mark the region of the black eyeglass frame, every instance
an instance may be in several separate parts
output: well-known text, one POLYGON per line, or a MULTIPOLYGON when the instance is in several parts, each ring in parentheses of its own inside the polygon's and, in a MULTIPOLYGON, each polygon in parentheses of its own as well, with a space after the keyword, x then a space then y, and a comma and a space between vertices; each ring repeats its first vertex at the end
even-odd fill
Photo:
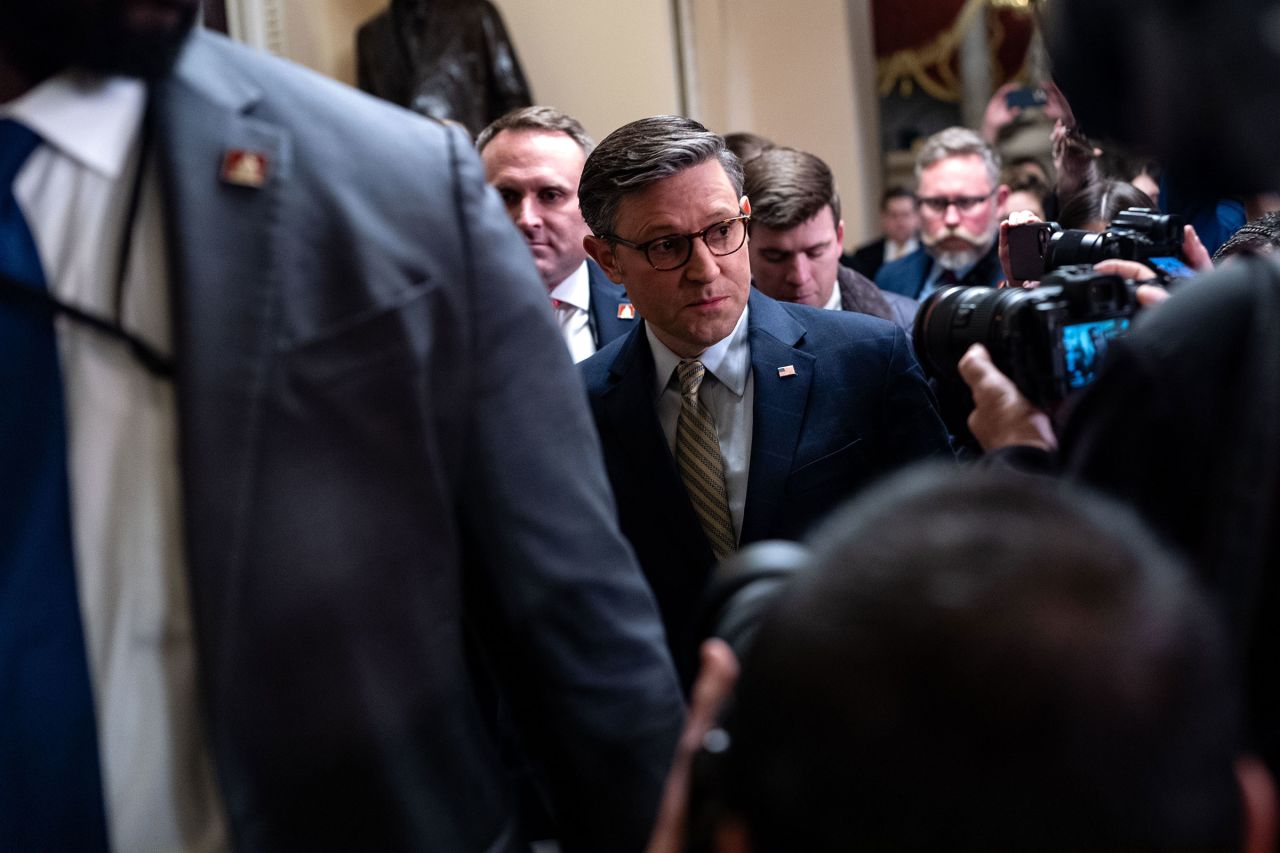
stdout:
POLYGON ((944 215, 950 206, 955 205, 960 212, 968 212, 984 202, 989 201, 998 192, 998 187, 984 195, 978 196, 937 196, 919 197, 918 202, 921 208, 926 208, 935 214, 944 215))
POLYGON ((692 256, 694 238, 700 238, 714 257, 724 257, 736 253, 746 244, 751 215, 742 213, 736 216, 719 221, 698 232, 682 234, 665 234, 639 244, 626 240, 615 234, 605 234, 602 238, 611 242, 620 244, 642 253, 655 271, 670 271, 678 269, 688 263, 692 256), (686 251, 682 259, 673 266, 659 267, 649 255, 649 248, 656 243, 673 238, 682 238, 686 240, 686 251), (713 230, 728 223, 743 221, 742 240, 735 248, 725 252, 716 252, 707 241, 707 234, 713 230))

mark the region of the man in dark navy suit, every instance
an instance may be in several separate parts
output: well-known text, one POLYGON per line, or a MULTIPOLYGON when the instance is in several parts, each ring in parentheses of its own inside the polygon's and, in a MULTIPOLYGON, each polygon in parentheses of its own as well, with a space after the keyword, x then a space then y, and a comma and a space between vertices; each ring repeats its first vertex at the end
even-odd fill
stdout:
POLYGON ((894 186, 886 189, 881 198, 880 213, 882 234, 878 238, 859 247, 851 254, 842 256, 840 263, 873 280, 883 265, 908 255, 919 247, 918 234, 920 218, 918 204, 914 192, 902 186, 894 186))
POLYGON ((922 146, 916 160, 921 228, 919 250, 881 267, 874 280, 883 289, 923 301, 937 288, 954 284, 996 286, 1003 277, 997 251, 998 212, 1009 191, 999 183, 1000 161, 998 153, 973 130, 952 126, 932 136, 922 146))
POLYGON ((534 106, 511 111, 489 125, 476 137, 488 180, 499 192, 510 216, 527 242, 550 297, 562 334, 575 362, 580 362, 608 342, 628 332, 635 324, 636 312, 620 286, 610 281, 587 256, 581 242, 588 232, 578 207, 577 187, 583 164, 595 143, 576 119, 550 107, 534 106))
POLYGON ((586 161, 580 186, 580 206, 591 231, 585 248, 613 281, 623 283, 644 322, 581 365, 625 534, 635 549, 660 606, 670 644, 687 683, 696 649, 699 604, 714 564, 743 544, 765 538, 796 538, 837 503, 885 471, 927 456, 951 457, 948 436, 901 328, 873 316, 778 302, 753 289, 746 246, 750 203, 742 193, 742 166, 720 137, 690 119, 662 115, 630 123, 607 137, 586 161))

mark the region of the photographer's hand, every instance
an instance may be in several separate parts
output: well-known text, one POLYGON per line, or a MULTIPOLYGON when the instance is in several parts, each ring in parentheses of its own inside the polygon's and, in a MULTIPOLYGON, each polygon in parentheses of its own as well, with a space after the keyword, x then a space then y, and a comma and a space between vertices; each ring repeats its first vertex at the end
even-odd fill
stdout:
POLYGON ((976 405, 968 420, 968 427, 986 451, 1014 445, 1030 445, 1046 450, 1056 450, 1057 442, 1048 415, 1033 405, 993 363, 987 350, 980 344, 973 344, 958 363, 959 373, 971 390, 976 405))
POLYGON ((1058 176, 1055 190, 1060 201, 1067 199, 1079 192, 1090 183, 1096 182, 1099 178, 1097 159, 1102 153, 1073 125, 1068 125, 1059 119, 1051 135, 1053 163, 1058 176))
POLYGON ((738 678, 739 669, 737 660, 731 648, 722 640, 713 638, 704 642, 700 649, 700 669, 692 690, 689 713, 677 747, 672 766, 666 781, 657 819, 646 853, 679 853, 684 849, 685 825, 687 817, 691 767, 707 733, 714 728, 738 678))
POLYGON ((1184 227, 1183 254, 1188 265, 1197 272, 1208 272, 1214 269, 1212 258, 1195 231, 1192 225, 1186 223, 1184 227))
POLYGON ((1009 107, 1006 98, 1008 94, 1020 88, 1021 84, 1017 82, 1008 82, 1002 86, 993 94, 985 108, 981 132, 985 141, 992 145, 997 143, 1000 131, 1015 120, 1022 111, 1022 107, 1009 107))

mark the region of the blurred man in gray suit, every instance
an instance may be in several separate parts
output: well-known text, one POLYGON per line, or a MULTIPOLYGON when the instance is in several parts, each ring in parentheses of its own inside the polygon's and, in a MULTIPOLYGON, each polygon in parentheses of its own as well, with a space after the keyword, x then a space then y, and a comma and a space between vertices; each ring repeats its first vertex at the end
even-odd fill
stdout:
POLYGON ((566 850, 634 850, 643 846, 683 711, 653 601, 620 534, 593 430, 534 268, 462 135, 192 28, 198 0, 51 0, 0 9, 0 365, 1 423, 0 506, 0 836, 11 849, 520 850, 520 834, 491 720, 511 715, 540 774, 566 850), (573 468, 560 464, 565 443, 579 451, 573 468), (35 412, 47 416, 34 430, 21 422, 35 412))

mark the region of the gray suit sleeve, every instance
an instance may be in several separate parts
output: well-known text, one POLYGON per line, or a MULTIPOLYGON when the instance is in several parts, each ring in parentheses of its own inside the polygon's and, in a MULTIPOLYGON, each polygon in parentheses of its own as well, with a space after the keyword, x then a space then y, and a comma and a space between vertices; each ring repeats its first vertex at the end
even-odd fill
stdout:
POLYGON ((511 700, 526 748, 546 779, 564 850, 638 851, 645 845, 683 717, 682 700, 653 598, 617 523, 617 513, 580 381, 546 307, 546 295, 525 249, 493 193, 485 191, 478 159, 454 137, 458 179, 457 201, 470 264, 465 281, 474 383, 471 392, 462 522, 472 567, 470 612, 485 630, 484 643, 511 700))

